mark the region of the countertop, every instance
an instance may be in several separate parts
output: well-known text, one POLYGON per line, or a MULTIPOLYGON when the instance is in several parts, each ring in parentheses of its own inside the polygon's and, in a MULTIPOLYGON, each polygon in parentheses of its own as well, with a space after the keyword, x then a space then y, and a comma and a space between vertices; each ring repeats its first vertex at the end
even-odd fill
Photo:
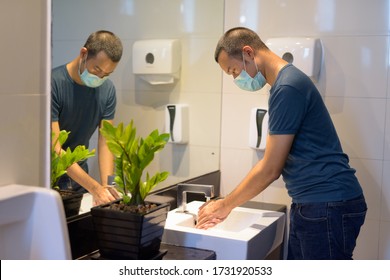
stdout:
MULTIPOLYGON (((215 252, 209 250, 205 250, 193 248, 184 247, 161 243, 160 252, 155 256, 149 259, 164 260, 215 260, 216 256, 215 252)), ((101 258, 98 250, 93 252, 78 259, 81 260, 102 260, 105 258, 101 258)))

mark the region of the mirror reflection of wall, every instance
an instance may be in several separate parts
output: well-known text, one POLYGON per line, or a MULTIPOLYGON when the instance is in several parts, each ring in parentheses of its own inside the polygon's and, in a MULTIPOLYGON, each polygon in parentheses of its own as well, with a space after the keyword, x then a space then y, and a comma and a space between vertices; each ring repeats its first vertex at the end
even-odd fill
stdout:
MULTIPOLYGON (((139 134, 143 136, 155 129, 165 130, 165 109, 167 104, 188 104, 189 114, 189 143, 184 145, 168 144, 155 160, 150 168, 151 173, 158 170, 171 172, 169 178, 157 188, 162 188, 215 171, 219 170, 220 152, 220 130, 222 74, 213 57, 215 46, 223 31, 223 11, 224 1, 194 0, 124 0, 120 1, 88 0, 52 0, 53 27, 52 42, 52 67, 67 63, 76 57, 89 34, 100 29, 110 30, 120 37, 124 46, 124 52, 121 60, 114 73, 110 76, 116 86, 117 94, 117 106, 115 123, 123 122, 127 123, 133 118, 139 134), (172 85, 151 85, 135 76, 132 71, 132 47, 135 41, 147 39, 180 39, 182 51, 180 79, 172 85)), ((93 157, 89 164, 92 176, 99 179, 97 157, 93 157)), ((90 147, 96 147, 97 133, 90 142, 90 147)))

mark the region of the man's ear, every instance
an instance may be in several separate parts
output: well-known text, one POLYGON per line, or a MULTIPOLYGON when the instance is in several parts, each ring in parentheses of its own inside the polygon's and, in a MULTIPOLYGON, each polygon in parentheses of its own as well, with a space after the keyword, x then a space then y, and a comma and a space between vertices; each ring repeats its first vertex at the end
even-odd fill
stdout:
POLYGON ((86 57, 88 53, 88 52, 87 48, 83 47, 80 49, 80 56, 83 60, 84 57, 85 59, 86 57))
POLYGON ((248 57, 246 58, 253 60, 255 55, 253 48, 247 45, 245 46, 244 46, 242 50, 243 50, 244 57, 248 57))

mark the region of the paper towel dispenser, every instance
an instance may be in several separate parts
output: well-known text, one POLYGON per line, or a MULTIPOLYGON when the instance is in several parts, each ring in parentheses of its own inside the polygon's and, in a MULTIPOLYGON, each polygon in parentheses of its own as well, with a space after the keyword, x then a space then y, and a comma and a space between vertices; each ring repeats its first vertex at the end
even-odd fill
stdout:
POLYGON ((291 63, 311 78, 315 80, 318 80, 322 59, 322 45, 320 39, 316 38, 298 37, 288 37, 284 38, 272 38, 267 40, 266 44, 269 48, 269 49, 288 62, 291 63))
POLYGON ((181 45, 179 39, 162 39, 158 40, 146 40, 136 41, 133 46, 133 73, 149 83, 153 85, 164 84, 172 84, 175 80, 180 78, 181 60, 181 45))

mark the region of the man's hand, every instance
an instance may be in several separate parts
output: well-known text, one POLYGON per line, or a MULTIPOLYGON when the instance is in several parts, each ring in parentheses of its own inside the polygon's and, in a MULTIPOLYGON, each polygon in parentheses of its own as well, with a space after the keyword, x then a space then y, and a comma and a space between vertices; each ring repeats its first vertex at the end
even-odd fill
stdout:
POLYGON ((108 203, 115 200, 120 198, 120 197, 116 190, 112 187, 100 187, 93 195, 93 206, 95 206, 103 204, 108 203))
POLYGON ((230 213, 231 211, 230 207, 226 206, 224 202, 224 199, 219 199, 217 200, 212 200, 202 205, 199 210, 198 215, 198 219, 197 223, 196 228, 203 229, 207 229, 213 227, 219 223, 225 220, 230 213))

